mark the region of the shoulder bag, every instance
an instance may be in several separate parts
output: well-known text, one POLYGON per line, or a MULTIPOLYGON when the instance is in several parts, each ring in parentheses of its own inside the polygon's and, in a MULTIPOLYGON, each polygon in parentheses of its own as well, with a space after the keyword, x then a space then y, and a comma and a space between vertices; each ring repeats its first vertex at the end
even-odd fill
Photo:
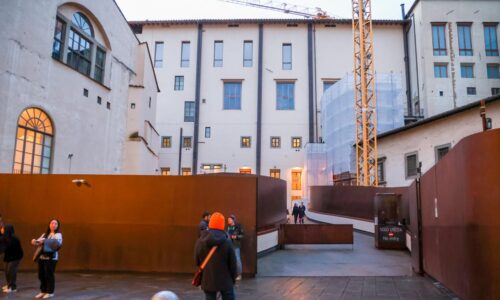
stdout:
POLYGON ((213 246, 206 257, 201 265, 195 273, 193 278, 192 281, 192 285, 196 287, 200 286, 201 284, 202 273, 204 268, 211 258, 217 248, 217 246, 213 246))

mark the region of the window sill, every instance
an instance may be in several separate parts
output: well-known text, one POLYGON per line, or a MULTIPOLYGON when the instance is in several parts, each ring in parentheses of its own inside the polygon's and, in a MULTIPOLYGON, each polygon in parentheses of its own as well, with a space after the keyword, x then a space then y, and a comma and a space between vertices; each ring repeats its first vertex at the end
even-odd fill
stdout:
POLYGON ((97 84, 103 87, 109 91, 113 90, 109 87, 91 77, 81 73, 76 70, 70 66, 58 59, 51 56, 53 60, 61 64, 75 72, 80 75, 86 78, 91 80, 97 84))

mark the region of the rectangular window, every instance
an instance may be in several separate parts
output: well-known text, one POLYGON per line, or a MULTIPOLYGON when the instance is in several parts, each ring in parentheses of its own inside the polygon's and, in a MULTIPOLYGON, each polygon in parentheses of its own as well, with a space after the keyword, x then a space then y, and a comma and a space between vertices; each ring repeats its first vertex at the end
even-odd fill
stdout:
POLYGON ((242 138, 241 136, 241 140, 240 147, 243 148, 250 148, 251 146, 251 137, 249 136, 243 136, 242 138))
POLYGON ((292 44, 287 43, 282 45, 282 69, 285 70, 291 70, 292 68, 292 44))
POLYGON ((184 76, 175 76, 174 89, 174 90, 178 91, 180 90, 184 90, 184 76))
POLYGON ((253 63, 253 42, 251 41, 244 41, 243 50, 243 67, 252 67, 253 63))
POLYGON ((171 148, 171 136, 162 136, 161 147, 164 148, 171 148))
POLYGON ((495 95, 499 95, 500 93, 500 88, 491 88, 491 92, 493 96, 495 95))
POLYGON ((280 179, 280 169, 270 169, 270 177, 278 179, 280 179))
POLYGON ((476 87, 467 87, 467 95, 475 95, 477 94, 476 89, 476 87))
POLYGON ((300 170, 292 170, 292 190, 301 190, 301 179, 302 171, 300 170))
MULTIPOLYGON (((135 109, 136 105, 135 103, 131 103, 130 105, 130 109, 135 109)), ((98 99, 98 104, 101 104, 101 99, 98 99)))
POLYGON ((281 146, 281 138, 279 137, 271 137, 271 148, 280 148, 281 146))
POLYGON ((240 110, 241 108, 241 87, 242 83, 240 82, 224 82, 224 90, 223 109, 226 110, 240 110))
POLYGON ((499 79, 500 77, 499 67, 500 65, 498 64, 487 64, 487 77, 490 79, 499 79))
POLYGON ((155 56, 154 67, 157 68, 161 68, 163 65, 163 55, 164 43, 162 42, 155 42, 155 56))
POLYGON ((459 55, 462 56, 472 56, 473 54, 471 38, 471 24, 458 24, 457 28, 458 28, 459 51, 459 55))
POLYGON ((446 56, 447 54, 446 42, 445 33, 445 24, 433 24, 432 27, 433 49, 433 55, 436 56, 446 56))
POLYGON ((192 137, 186 137, 188 136, 184 137, 183 138, 183 148, 191 148, 192 146, 192 137))
POLYGON ((301 144, 302 138, 300 137, 293 137, 292 136, 291 143, 292 148, 296 149, 300 149, 301 148, 301 144))
POLYGON ((213 63, 214 67, 222 67, 223 65, 223 41, 215 41, 214 44, 214 61, 213 63))
POLYGON ((442 159, 449 151, 451 147, 451 144, 445 144, 447 145, 443 145, 435 147, 435 151, 436 163, 442 159))
POLYGON ((61 60, 63 55, 62 54, 63 49, 64 39, 66 24, 61 19, 57 18, 56 20, 56 24, 54 34, 53 48, 52 53, 52 57, 56 59, 61 60))
POLYGON ((334 85, 337 81, 323 81, 323 92, 324 92, 329 88, 334 85))
POLYGON ((464 78, 474 78, 473 65, 474 64, 461 64, 461 77, 464 78))
POLYGON ((242 174, 251 174, 252 170, 250 167, 242 167, 239 169, 239 173, 242 174))
POLYGON ((106 52, 102 49, 98 47, 97 47, 95 63, 94 79, 97 81, 102 83, 104 78, 105 60, 106 56, 106 52))
POLYGON ((418 170, 418 157, 417 153, 411 153, 405 155, 405 169, 406 179, 412 178, 416 176, 417 176, 418 170))
POLYGON ((193 173, 191 173, 191 168, 182 168, 181 170, 182 172, 182 176, 189 176, 193 173))
POLYGON ((185 101, 184 110, 184 122, 194 122, 195 114, 195 102, 193 101, 185 101))
POLYGON ((181 49, 181 67, 189 67, 190 61, 190 42, 182 42, 181 49))
POLYGON ((447 78, 448 76, 447 68, 447 64, 439 63, 435 63, 434 66, 434 72, 435 78, 447 78))
POLYGON ((278 82, 277 85, 277 92, 276 109, 279 110, 294 110, 294 82, 278 82))
POLYGON ((386 182, 385 177, 385 162, 386 158, 384 157, 378 159, 377 167, 378 177, 378 182, 382 184, 383 184, 386 182))
POLYGON ((499 56, 498 44, 497 37, 497 24, 485 24, 484 26, 484 30, 485 46, 486 56, 499 56))
POLYGON ((210 138, 211 136, 211 127, 205 127, 205 138, 210 138))
POLYGON ((83 36, 72 29, 70 29, 68 43, 67 64, 72 68, 85 75, 90 76, 91 62, 92 43, 85 38, 83 36))
POLYGON ((161 168, 161 175, 164 176, 169 176, 170 174, 170 168, 168 167, 165 167, 161 168))

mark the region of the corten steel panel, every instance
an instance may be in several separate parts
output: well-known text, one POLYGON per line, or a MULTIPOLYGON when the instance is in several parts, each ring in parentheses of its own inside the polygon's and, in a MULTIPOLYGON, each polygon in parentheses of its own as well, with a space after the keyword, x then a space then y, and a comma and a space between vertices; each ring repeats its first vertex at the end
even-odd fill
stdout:
MULTIPOLYGON (((393 187, 395 188, 377 187, 345 186, 311 186, 311 197, 309 209, 316 212, 356 218, 373 222, 374 218, 374 198, 377 193, 394 193, 403 194, 408 188, 393 187)), ((408 204, 404 203, 406 198, 403 197, 401 208, 402 217, 409 220, 408 204)))
POLYGON ((280 235, 279 237, 281 245, 288 244, 353 244, 353 224, 302 224, 298 225, 294 224, 282 224, 280 227, 280 235))
POLYGON ((280 224, 287 222, 286 205, 286 181, 265 176, 259 176, 257 179, 257 192, 258 196, 257 201, 257 230, 258 232, 278 226, 280 224))
POLYGON ((435 166, 422 177, 423 250, 424 271, 437 279, 464 299, 500 299, 500 241, 499 237, 500 221, 500 163, 498 155, 500 151, 500 128, 467 137, 460 142, 435 166), (435 208, 437 202, 437 218, 435 208))
POLYGON ((58 270, 99 270, 190 273, 194 270, 194 245, 198 235, 198 225, 203 211, 220 211, 226 216, 234 212, 247 231, 242 246, 244 273, 256 273, 256 177, 232 176, 111 176, 85 175, 12 175, 2 174, 0 178, 0 211, 5 221, 14 225, 23 245, 26 255, 22 263, 22 269, 33 269, 37 266, 30 261, 31 250, 29 240, 40 235, 45 229, 50 218, 57 218, 61 220, 64 243, 58 270), (78 187, 70 180, 84 178, 91 185, 78 187))
POLYGON ((409 219, 408 226, 411 237, 411 245, 412 267, 415 272, 419 273, 423 272, 420 266, 420 255, 421 255, 419 247, 418 227, 417 192, 417 184, 415 180, 402 195, 403 199, 403 204, 408 204, 409 219))

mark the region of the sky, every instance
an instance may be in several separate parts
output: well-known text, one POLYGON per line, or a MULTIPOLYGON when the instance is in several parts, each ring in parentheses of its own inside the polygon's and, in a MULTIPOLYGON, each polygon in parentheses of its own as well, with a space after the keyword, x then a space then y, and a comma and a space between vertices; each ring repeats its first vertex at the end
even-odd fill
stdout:
MULTIPOLYGON (((230 3, 218 0, 116 0, 128 21, 139 20, 205 19, 238 18, 300 18, 302 17, 273 11, 230 3)), ((312 12, 317 6, 326 12, 331 16, 339 18, 352 18, 351 5, 351 0, 282 0, 275 3, 284 2, 312 8, 312 12)), ((407 11, 415 0, 372 0, 373 19, 401 19, 401 9, 400 4, 404 3, 407 11)), ((265 3, 267 0, 262 0, 261 3, 265 3)))

